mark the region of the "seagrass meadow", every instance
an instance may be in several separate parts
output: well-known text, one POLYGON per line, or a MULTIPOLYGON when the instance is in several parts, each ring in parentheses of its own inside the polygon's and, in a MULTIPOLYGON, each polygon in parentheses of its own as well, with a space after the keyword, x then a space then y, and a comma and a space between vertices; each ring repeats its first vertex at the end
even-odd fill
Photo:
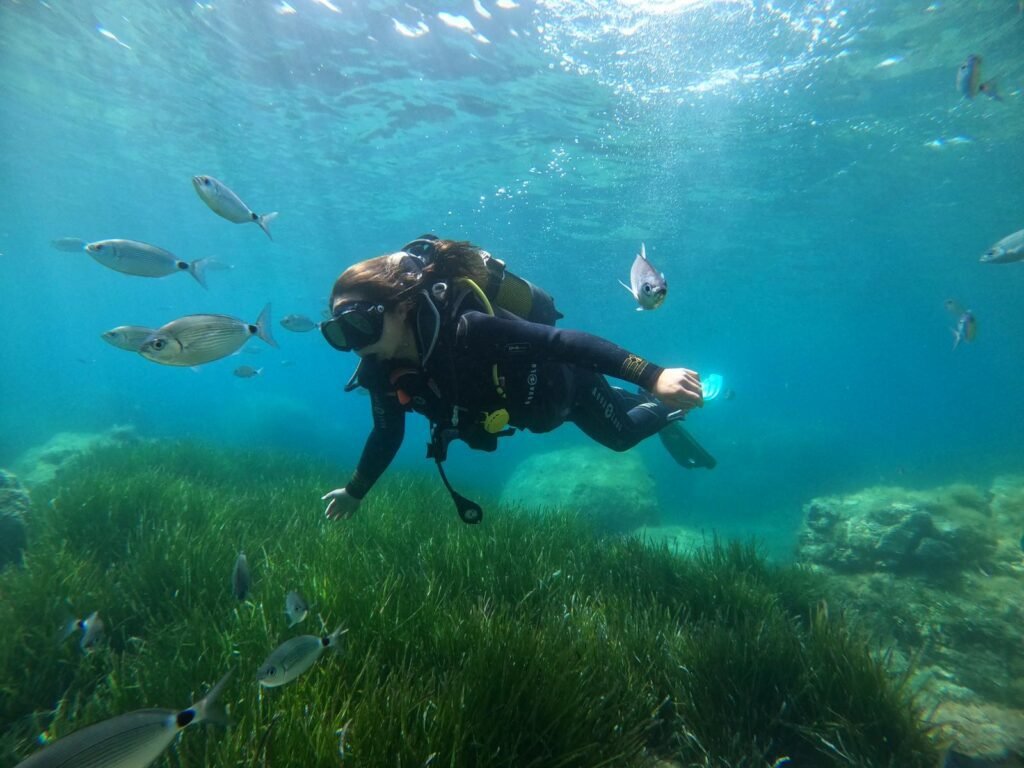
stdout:
POLYGON ((41 733, 53 739, 114 715, 145 707, 186 708, 231 669, 226 695, 231 725, 188 728, 159 766, 646 766, 665 759, 682 766, 808 766, 927 766, 937 758, 908 685, 888 672, 882 654, 836 610, 819 610, 821 587, 808 572, 766 563, 752 544, 711 542, 702 550, 682 554, 632 538, 601 539, 569 511, 537 516, 489 504, 486 522, 473 528, 459 522, 437 482, 398 476, 375 491, 354 520, 331 524, 324 520, 319 496, 330 486, 331 468, 283 455, 228 452, 189 443, 155 443, 95 452, 63 471, 52 485, 35 489, 25 563, 0 575, 0 766, 12 766, 38 748, 41 733), (326 634, 340 624, 347 628, 340 653, 327 653, 298 680, 282 688, 262 689, 255 680, 256 669, 275 646, 298 633, 326 634), (74 639, 58 642, 59 624, 95 610, 106 623, 106 639, 86 654, 74 639), (234 599, 229 580, 238 551, 245 550, 254 579, 246 601, 234 599), (290 589, 300 589, 311 603, 310 617, 289 630, 283 600, 290 589))

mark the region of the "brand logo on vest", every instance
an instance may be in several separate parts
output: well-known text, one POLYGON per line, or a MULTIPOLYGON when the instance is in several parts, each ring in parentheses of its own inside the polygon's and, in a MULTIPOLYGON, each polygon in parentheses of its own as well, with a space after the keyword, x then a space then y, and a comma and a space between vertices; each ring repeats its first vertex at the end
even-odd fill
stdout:
POLYGON ((537 382, 538 384, 537 366, 534 362, 530 366, 530 371, 526 380, 528 388, 526 397, 524 401, 524 405, 530 405, 535 397, 537 382))
POLYGON ((598 405, 603 408, 603 415, 606 420, 610 422, 615 429, 620 432, 622 431, 622 425, 619 419, 615 415, 614 405, 597 387, 593 387, 591 393, 598 405))

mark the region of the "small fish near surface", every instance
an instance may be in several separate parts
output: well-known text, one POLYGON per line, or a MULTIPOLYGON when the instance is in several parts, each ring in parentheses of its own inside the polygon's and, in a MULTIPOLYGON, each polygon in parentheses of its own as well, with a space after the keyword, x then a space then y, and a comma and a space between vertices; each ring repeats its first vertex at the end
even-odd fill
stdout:
POLYGON ((979 258, 980 263, 1008 263, 1024 260, 1024 228, 1003 238, 996 243, 979 258))
POLYGON ((85 245, 86 252, 101 264, 113 270, 129 275, 159 278, 179 272, 189 272, 199 284, 206 288, 205 271, 209 259, 199 259, 190 263, 183 260, 166 250, 153 245, 133 240, 114 239, 89 243, 85 245))
POLYGON ((206 722, 228 725, 228 717, 219 699, 230 673, 222 678, 205 697, 184 710, 160 709, 143 709, 117 716, 83 728, 55 741, 18 764, 18 768, 58 768, 64 766, 76 766, 80 768, 145 768, 157 760, 183 730, 190 725, 206 722))
POLYGON ((116 327, 101 334, 102 339, 113 346, 126 351, 138 352, 144 342, 155 333, 156 329, 140 326, 125 325, 116 327))
POLYGON ((286 329, 293 332, 309 332, 320 326, 316 323, 304 315, 294 314, 290 314, 281 319, 280 324, 286 329))
POLYGON ((981 76, 982 57, 972 53, 960 65, 957 73, 956 82, 957 89, 965 98, 972 99, 980 92, 997 101, 1003 101, 997 90, 995 78, 982 83, 981 76))
POLYGON ((639 304, 637 311, 656 309, 661 306, 667 295, 667 282, 663 274, 655 270, 646 257, 645 244, 642 243, 640 253, 636 256, 630 272, 630 285, 620 282, 639 304))
POLYGON ((285 603, 285 612, 289 621, 289 628, 293 627, 304 620, 308 614, 309 606, 303 595, 297 591, 293 590, 287 593, 285 603))
POLYGON ((341 635, 345 633, 340 626, 328 636, 305 635, 289 639, 272 652, 257 671, 256 679, 263 687, 277 687, 293 681, 310 668, 328 647, 339 651, 341 635))
POLYGON ((51 240, 51 246, 58 250, 66 252, 79 252, 85 249, 88 242, 80 238, 68 237, 62 237, 51 240))
POLYGON ((244 601, 249 594, 251 583, 251 575, 248 563, 247 558, 244 552, 239 552, 232 573, 232 593, 237 600, 244 601))
POLYGON ((197 175, 192 178, 193 185, 200 198, 216 213, 222 217, 234 223, 257 223, 272 241, 273 239, 269 227, 270 222, 279 214, 275 212, 259 215, 255 213, 225 184, 212 176, 204 175, 197 175))
POLYGON ((961 342, 971 343, 976 338, 977 328, 977 321, 972 311, 964 308, 952 298, 945 301, 945 308, 957 318, 955 327, 951 329, 954 337, 953 350, 957 349, 961 342))
POLYGON ((169 366, 192 367, 226 357, 237 351, 252 337, 258 337, 271 346, 278 347, 271 334, 270 304, 266 304, 256 323, 247 323, 237 318, 225 315, 189 315, 170 322, 155 331, 139 348, 139 354, 154 362, 169 366))
POLYGON ((240 365, 233 372, 234 376, 241 378, 253 378, 262 374, 263 368, 257 368, 247 365, 240 365))

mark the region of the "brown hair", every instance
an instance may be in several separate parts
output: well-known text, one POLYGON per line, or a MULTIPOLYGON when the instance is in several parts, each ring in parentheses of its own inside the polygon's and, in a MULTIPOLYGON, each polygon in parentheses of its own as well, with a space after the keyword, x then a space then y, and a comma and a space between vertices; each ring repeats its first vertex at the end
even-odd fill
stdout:
POLYGON ((483 251, 467 241, 437 240, 434 255, 427 266, 421 266, 421 262, 403 251, 364 260, 349 267, 337 279, 332 290, 330 308, 334 307, 338 300, 348 294, 353 294, 364 300, 392 305, 407 299, 417 286, 442 281, 452 282, 460 278, 469 278, 481 284, 487 278, 487 270, 483 258, 483 251))

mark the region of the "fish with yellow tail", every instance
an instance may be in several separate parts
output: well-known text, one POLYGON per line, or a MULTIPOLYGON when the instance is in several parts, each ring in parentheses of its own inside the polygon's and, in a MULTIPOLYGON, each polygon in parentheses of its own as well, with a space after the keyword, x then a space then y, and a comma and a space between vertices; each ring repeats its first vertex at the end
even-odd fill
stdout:
POLYGON ((977 328, 977 322, 972 310, 963 308, 956 300, 948 299, 945 303, 946 309, 957 318, 955 327, 951 329, 954 338, 953 349, 957 349, 961 342, 970 343, 976 338, 977 328))
POLYGON ((997 101, 1003 101, 997 90, 995 77, 982 83, 981 77, 982 57, 971 53, 959 66, 956 79, 957 90, 967 99, 972 99, 979 93, 983 93, 987 96, 997 101))

